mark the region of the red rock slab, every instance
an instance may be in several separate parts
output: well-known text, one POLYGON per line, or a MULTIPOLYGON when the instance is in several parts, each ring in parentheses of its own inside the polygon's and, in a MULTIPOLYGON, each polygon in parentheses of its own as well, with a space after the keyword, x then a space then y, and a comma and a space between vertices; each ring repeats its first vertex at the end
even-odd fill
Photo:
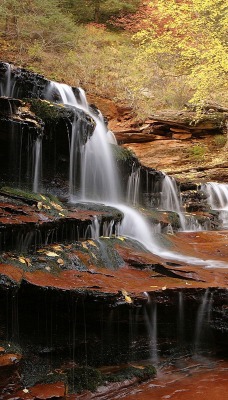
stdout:
POLYGON ((105 211, 100 211, 86 210, 76 209, 78 210, 70 211, 68 214, 66 218, 69 219, 71 218, 82 221, 91 220, 96 216, 110 215, 111 214, 105 211))
MULTIPOLYGON (((216 275, 210 271, 206 271, 203 275, 200 267, 195 271, 184 269, 183 277, 177 278, 159 274, 149 270, 141 270, 133 268, 123 267, 118 270, 112 271, 105 269, 98 269, 94 267, 89 271, 84 272, 71 270, 61 271, 58 275, 54 275, 45 271, 25 272, 24 279, 31 284, 36 286, 48 288, 55 288, 61 290, 87 290, 94 292, 116 295, 120 294, 124 290, 134 298, 145 292, 186 287, 186 284, 192 287, 200 287, 204 288, 210 286, 226 286, 224 282, 224 271, 216 271, 216 275), (193 280, 195 272, 198 280, 186 281, 191 274, 193 280)), ((175 271, 178 277, 179 272, 175 271)))
POLYGON ((19 400, 43 400, 60 399, 60 400, 65 398, 66 390, 66 388, 64 382, 55 382, 57 383, 45 384, 38 384, 33 387, 29 388, 26 388, 16 393, 12 399, 19 400))
POLYGON ((115 135, 117 142, 121 144, 126 143, 140 143, 151 142, 155 140, 155 135, 147 133, 140 133, 142 132, 135 133, 131 133, 115 132, 115 135))
POLYGON ((1 354, 0 357, 0 370, 5 367, 9 367, 16 366, 20 361, 22 356, 19 354, 8 353, 4 354, 1 354))
POLYGON ((136 249, 124 240, 115 240, 114 245, 124 262, 120 268, 115 270, 102 267, 102 268, 94 264, 94 255, 91 251, 83 253, 80 249, 76 250, 70 246, 61 247, 69 261, 73 257, 77 257, 83 264, 87 266, 87 271, 70 270, 64 269, 58 263, 58 256, 56 253, 56 259, 48 257, 45 258, 46 251, 42 250, 42 260, 50 268, 35 270, 28 270, 30 266, 26 265, 26 271, 22 271, 20 267, 8 264, 0 264, 0 275, 7 277, 15 282, 20 283, 22 279, 35 286, 46 288, 54 288, 58 290, 68 290, 73 291, 84 290, 96 293, 103 293, 118 296, 123 290, 128 293, 132 297, 137 297, 144 292, 153 292, 151 291, 188 287, 198 288, 215 287, 227 287, 228 283, 228 279, 227 268, 205 268, 205 265, 191 265, 186 257, 186 262, 178 260, 178 254, 194 257, 205 260, 212 259, 219 261, 224 261, 228 259, 227 238, 228 232, 194 232, 184 233, 185 232, 174 235, 167 235, 165 240, 169 240, 171 249, 177 253, 177 260, 173 259, 163 258, 145 251, 136 249), (213 249, 217 239, 218 248, 212 254, 209 246, 213 249), (223 257, 218 251, 219 247, 223 252, 223 257), (152 265, 156 266, 156 272, 151 267, 152 265), (226 257, 224 254, 226 249, 226 257))
POLYGON ((171 242, 175 245, 176 250, 183 254, 184 254, 206 260, 210 260, 221 261, 228 264, 228 231, 201 231, 199 232, 180 232, 175 235, 170 235, 169 238, 171 242))
MULTIPOLYGON (((159 377, 142 384, 141 384, 135 388, 129 388, 129 390, 121 393, 124 400, 162 400, 166 399, 179 400, 201 400, 205 399, 210 400, 227 400, 228 376, 227 370, 228 364, 226 361, 220 361, 213 369, 213 360, 212 362, 211 368, 204 367, 198 363, 187 372, 183 370, 174 370, 167 373, 161 373, 159 377)), ((85 396, 84 400, 88 400, 93 397, 87 398, 85 396)))
POLYGON ((23 270, 22 270, 19 268, 9 264, 0 264, 0 276, 4 276, 7 277, 14 282, 18 284, 20 283, 23 277, 23 270))

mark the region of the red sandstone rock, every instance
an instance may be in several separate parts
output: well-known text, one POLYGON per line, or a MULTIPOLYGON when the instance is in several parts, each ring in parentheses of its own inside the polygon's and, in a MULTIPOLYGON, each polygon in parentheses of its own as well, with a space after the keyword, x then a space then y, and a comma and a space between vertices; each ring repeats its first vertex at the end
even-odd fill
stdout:
POLYGON ((4 354, 0 355, 0 372, 2 368, 16 366, 20 361, 22 356, 20 354, 6 353, 8 354, 4 354))
POLYGON ((60 400, 65 398, 66 390, 65 384, 62 382, 55 382, 57 383, 45 384, 38 384, 33 387, 29 388, 26 388, 16 393, 12 399, 19 400, 49 400, 53 399, 57 400, 58 399, 60 400))

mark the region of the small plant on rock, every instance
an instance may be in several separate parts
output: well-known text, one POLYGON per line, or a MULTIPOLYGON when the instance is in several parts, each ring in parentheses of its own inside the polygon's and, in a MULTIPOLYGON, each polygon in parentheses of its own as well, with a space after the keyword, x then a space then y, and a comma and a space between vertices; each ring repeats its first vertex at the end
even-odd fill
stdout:
POLYGON ((196 144, 197 145, 193 145, 189 150, 189 153, 190 157, 195 159, 196 160, 201 161, 204 157, 206 152, 206 148, 204 146, 196 144))

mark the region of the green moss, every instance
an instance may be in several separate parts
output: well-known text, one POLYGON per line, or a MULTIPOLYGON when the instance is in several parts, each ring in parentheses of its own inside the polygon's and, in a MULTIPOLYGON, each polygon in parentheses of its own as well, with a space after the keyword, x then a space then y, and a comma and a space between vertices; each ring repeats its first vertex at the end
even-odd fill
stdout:
POLYGON ((86 390, 95 391, 99 385, 105 384, 113 382, 121 382, 125 380, 129 380, 135 378, 137 378, 139 382, 144 381, 156 376, 156 371, 155 367, 151 365, 148 365, 143 368, 139 368, 131 366, 122 369, 115 373, 102 373, 97 369, 90 367, 82 367, 76 368, 72 370, 67 373, 68 381, 70 392, 80 393, 86 390))
POLYGON ((220 147, 220 148, 224 146, 226 144, 227 140, 227 139, 226 135, 215 135, 214 140, 213 140, 216 147, 220 147))
POLYGON ((123 162, 130 161, 135 161, 136 157, 132 151, 130 149, 124 148, 120 146, 112 144, 112 148, 113 154, 116 160, 119 161, 125 161, 123 162))
POLYGON ((172 225, 173 229, 177 229, 180 228, 180 218, 178 214, 174 212, 169 212, 168 215, 168 219, 170 224, 172 225))
POLYGON ((109 374, 111 375, 105 374, 104 376, 108 382, 120 382, 125 380, 129 380, 134 378, 138 378, 139 381, 143 381, 151 378, 155 376, 156 376, 156 371, 155 367, 151 365, 148 365, 143 368, 139 368, 131 366, 123 369, 117 372, 118 373, 109 374))
POLYGON ((98 370, 94 368, 90 367, 80 367, 72 370, 68 372, 68 380, 70 391, 72 392, 80 393, 85 390, 94 391, 95 391, 98 386, 103 383, 102 373, 98 370))
POLYGON ((204 158, 206 151, 206 150, 205 146, 199 145, 194 145, 188 149, 189 155, 192 158, 196 160, 200 161, 204 158))
POLYGON ((20 189, 8 187, 3 187, 0 189, 0 193, 11 198, 18 200, 30 205, 35 205, 39 211, 43 211, 48 214, 58 217, 63 217, 67 215, 68 211, 64 208, 62 204, 55 196, 51 195, 45 195, 32 192, 25 191, 20 189))
POLYGON ((36 116, 46 123, 55 121, 56 123, 59 119, 66 118, 72 120, 74 116, 73 111, 65 106, 61 105, 54 104, 48 101, 39 99, 26 99, 26 102, 30 104, 30 108, 32 112, 34 112, 36 116))

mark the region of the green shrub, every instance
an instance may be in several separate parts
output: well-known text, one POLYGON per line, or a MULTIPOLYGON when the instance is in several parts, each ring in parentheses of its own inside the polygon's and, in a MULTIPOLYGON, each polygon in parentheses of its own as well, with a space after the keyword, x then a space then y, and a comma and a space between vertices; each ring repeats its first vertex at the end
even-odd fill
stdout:
POLYGON ((204 157, 206 152, 206 148, 204 146, 196 144, 191 147, 190 146, 189 153, 190 157, 194 158, 196 160, 202 160, 204 157))
POLYGON ((217 147, 224 147, 225 143, 226 145, 227 137, 224 135, 216 135, 214 138, 214 143, 216 146, 217 147))

